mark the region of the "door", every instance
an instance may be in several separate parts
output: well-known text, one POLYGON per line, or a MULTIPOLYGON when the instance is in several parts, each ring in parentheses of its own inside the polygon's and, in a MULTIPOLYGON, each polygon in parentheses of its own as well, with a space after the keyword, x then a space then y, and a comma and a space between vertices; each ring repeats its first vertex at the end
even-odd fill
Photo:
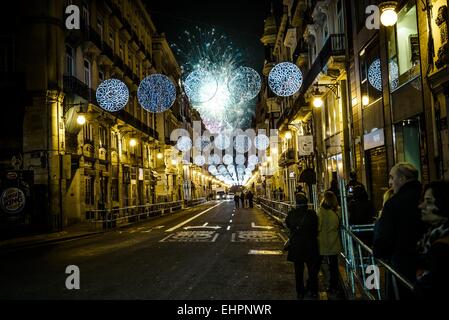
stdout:
POLYGON ((388 180, 388 174, 387 160, 386 149, 387 148, 383 147, 372 149, 366 152, 367 184, 367 190, 374 205, 377 213, 382 209, 383 199, 383 194, 387 191, 389 187, 388 180))

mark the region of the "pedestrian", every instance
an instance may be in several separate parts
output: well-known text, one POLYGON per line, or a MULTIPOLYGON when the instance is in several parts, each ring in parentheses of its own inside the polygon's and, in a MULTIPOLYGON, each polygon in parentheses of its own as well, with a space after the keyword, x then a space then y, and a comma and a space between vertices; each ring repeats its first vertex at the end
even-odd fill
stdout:
POLYGON ((253 200, 254 195, 253 194, 250 190, 248 193, 249 205, 249 207, 252 208, 254 207, 253 200))
POLYGON ((340 190, 339 191, 338 180, 334 179, 332 179, 330 188, 327 190, 325 191, 329 191, 332 192, 336 196, 337 200, 339 206, 341 206, 340 190))
POLYGON ((357 175, 355 171, 352 171, 350 174, 350 178, 347 185, 346 184, 347 201, 348 203, 352 200, 354 192, 354 188, 357 186, 362 186, 364 187, 362 183, 357 180, 357 175))
MULTIPOLYGON (((393 190, 394 194, 384 205, 381 216, 377 221, 375 225, 374 232, 373 253, 376 258, 380 258, 386 260, 395 270, 409 281, 414 281, 417 264, 417 255, 416 244, 420 236, 421 230, 420 211, 418 207, 422 188, 421 184, 418 180, 418 170, 409 163, 398 163, 391 169, 390 173, 389 184, 393 190)), ((408 299, 412 297, 411 291, 397 280, 399 297, 396 296, 394 288, 390 284, 387 293, 389 299, 397 298, 402 299, 408 299)))
POLYGON ((340 223, 341 217, 337 198, 334 193, 330 191, 326 191, 324 195, 318 211, 318 235, 319 249, 321 258, 320 261, 321 263, 326 260, 328 261, 329 271, 330 276, 328 290, 328 294, 335 294, 338 292, 339 286, 338 256, 341 251, 340 228, 340 223))
POLYGON ((419 269, 417 281, 415 287, 415 294, 420 298, 435 300, 441 299, 447 296, 447 289, 449 286, 449 189, 449 181, 438 181, 426 186, 423 201, 420 206, 421 212, 421 219, 427 226, 427 230, 421 239, 418 243, 419 263, 419 269))
MULTIPOLYGON (((368 199, 368 194, 363 185, 356 185, 353 189, 353 195, 352 200, 348 203, 349 225, 353 226, 370 225, 374 224, 375 214, 375 209, 372 201, 368 199)), ((371 231, 364 231, 358 235, 359 239, 363 241, 366 245, 371 246, 372 242, 373 232, 371 231)))
POLYGON ((240 198, 238 194, 239 193, 235 193, 234 197, 235 209, 238 210, 239 208, 239 202, 240 198))
POLYGON ((306 289, 304 285, 304 267, 307 267, 308 280, 307 281, 307 290, 313 300, 318 298, 318 278, 319 264, 318 233, 318 219, 315 211, 308 209, 308 201, 305 196, 297 198, 296 208, 292 210, 288 213, 285 221, 290 233, 290 245, 288 249, 288 253, 287 260, 294 263, 296 288, 297 298, 303 300, 306 293, 306 289))
POLYGON ((240 198, 241 202, 241 207, 244 208, 245 208, 245 196, 244 192, 241 192, 240 198))

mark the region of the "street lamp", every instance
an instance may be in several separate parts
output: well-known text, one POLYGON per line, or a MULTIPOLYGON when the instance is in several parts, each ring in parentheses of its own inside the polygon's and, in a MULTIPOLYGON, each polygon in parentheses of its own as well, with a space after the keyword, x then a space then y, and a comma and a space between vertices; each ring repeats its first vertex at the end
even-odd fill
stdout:
POLYGON ((324 103, 321 97, 315 97, 313 101, 313 106, 316 108, 320 108, 322 107, 324 103))
POLYGON ((285 139, 289 140, 292 139, 292 133, 289 131, 288 130, 285 134, 285 139))
POLYGON ((77 117, 77 124, 81 126, 85 125, 86 121, 87 121, 85 115, 81 113, 79 113, 77 117))
POLYGON ((133 147, 137 146, 137 140, 135 138, 131 138, 133 139, 130 139, 129 143, 131 147, 133 147))
POLYGON ((369 97, 370 96, 364 95, 362 98, 362 102, 363 106, 365 106, 369 105, 370 100, 369 97))
POLYGON ((384 1, 386 2, 382 2, 379 6, 380 11, 381 9, 381 15, 380 19, 382 24, 386 27, 392 26, 396 24, 398 19, 398 18, 397 14, 395 10, 397 6, 397 1, 384 1))

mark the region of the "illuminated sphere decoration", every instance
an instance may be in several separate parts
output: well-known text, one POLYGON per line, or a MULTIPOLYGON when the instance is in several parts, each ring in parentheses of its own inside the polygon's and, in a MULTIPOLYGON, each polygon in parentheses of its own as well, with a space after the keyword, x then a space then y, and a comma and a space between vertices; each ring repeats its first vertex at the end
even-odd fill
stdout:
POLYGON ((200 166, 200 167, 206 164, 206 160, 204 156, 200 155, 201 156, 196 156, 194 160, 195 165, 200 166))
POLYGON ((234 99, 237 103, 250 101, 256 97, 260 93, 262 83, 260 75, 254 69, 247 67, 240 67, 234 71, 228 83, 228 89, 234 99))
POLYGON ((240 165, 244 165, 246 161, 246 159, 244 155, 237 155, 236 158, 236 164, 240 165))
POLYGON ((191 103, 205 103, 213 99, 217 92, 218 88, 218 84, 217 80, 211 73, 206 70, 202 69, 198 69, 189 74, 183 83, 185 92, 189 99, 191 103))
POLYGON ((159 74, 155 74, 147 77, 140 83, 137 94, 139 103, 143 108, 149 112, 156 113, 160 113, 164 112, 172 107, 176 99, 177 94, 175 85, 173 83, 167 76, 159 74))
POLYGON ((220 150, 224 150, 227 149, 230 145, 230 140, 228 136, 221 134, 214 139, 215 146, 220 150))
POLYGON ((253 170, 254 170, 256 165, 259 163, 259 159, 258 156, 254 155, 251 155, 248 159, 249 166, 248 167, 253 170))
POLYGON ((192 147, 192 142, 190 138, 185 136, 181 137, 180 137, 177 143, 176 148, 180 151, 184 152, 188 152, 192 147))
POLYGON ((249 137, 245 135, 239 135, 235 137, 235 141, 234 145, 235 149, 238 153, 244 153, 248 152, 252 145, 252 143, 249 137))
POLYGON ((399 68, 397 63, 393 60, 392 59, 389 63, 389 71, 390 81, 390 85, 393 90, 397 88, 399 85, 399 68))
POLYGON ((221 157, 216 154, 214 154, 210 156, 209 155, 208 164, 213 165, 219 165, 221 162, 221 157))
POLYGON ((302 85, 303 81, 303 75, 301 71, 295 64, 288 62, 284 62, 275 66, 271 71, 268 78, 268 83, 272 91, 277 95, 283 97, 288 97, 293 95, 299 91, 302 85))
POLYGON ((126 85, 122 81, 115 79, 109 79, 101 83, 97 89, 96 94, 97 101, 100 107, 105 110, 111 112, 116 112, 121 110, 125 107, 129 100, 129 91, 126 85))
POLYGON ((371 86, 377 90, 382 92, 382 83, 381 70, 380 59, 377 59, 373 61, 369 67, 368 72, 368 80, 371 86))
POLYGON ((226 154, 223 158, 223 163, 227 165, 229 165, 233 164, 233 156, 226 154))
POLYGON ((210 138, 209 138, 205 136, 200 136, 202 137, 197 138, 195 142, 195 147, 199 150, 203 151, 207 150, 211 147, 211 143, 210 138))
POLYGON ((255 139, 255 145, 258 150, 263 151, 268 149, 270 142, 269 138, 265 135, 263 134, 259 134, 255 139))

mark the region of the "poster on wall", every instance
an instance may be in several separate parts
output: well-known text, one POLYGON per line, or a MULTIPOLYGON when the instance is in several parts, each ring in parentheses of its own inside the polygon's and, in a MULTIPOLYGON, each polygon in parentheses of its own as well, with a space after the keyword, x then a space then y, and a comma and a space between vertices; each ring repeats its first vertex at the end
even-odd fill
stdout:
POLYGON ((313 136, 299 136, 298 139, 298 144, 299 156, 308 156, 313 154, 313 136))

